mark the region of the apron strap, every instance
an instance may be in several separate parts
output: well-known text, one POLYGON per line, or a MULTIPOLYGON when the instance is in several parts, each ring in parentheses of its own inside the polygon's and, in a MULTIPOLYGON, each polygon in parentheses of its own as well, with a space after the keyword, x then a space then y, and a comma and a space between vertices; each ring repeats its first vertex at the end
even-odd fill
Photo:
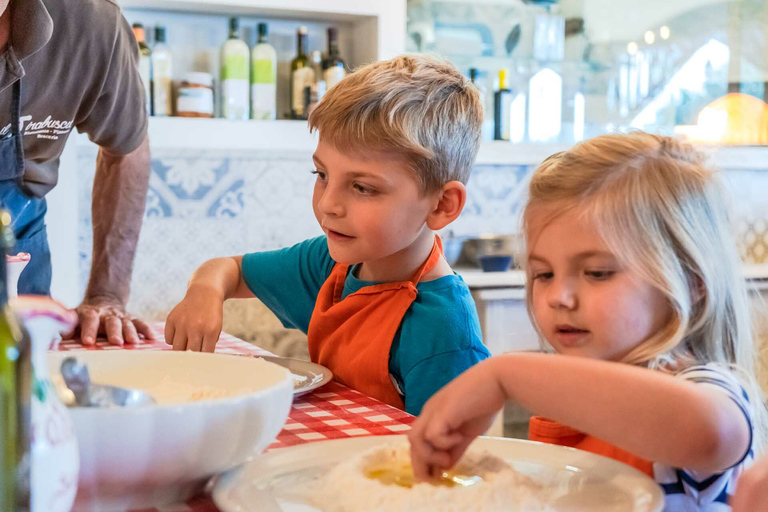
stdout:
POLYGON ((414 274, 410 281, 415 285, 421 280, 423 276, 429 273, 438 263, 443 253, 441 238, 436 234, 434 236, 434 241, 432 249, 428 257, 425 261, 414 274))
POLYGON ((20 77, 13 85, 11 109, 11 133, 15 135, 19 135, 20 127, 19 125, 20 115, 21 81, 20 77))
POLYGON ((12 163, 14 167, 11 175, 7 179, 14 179, 19 189, 25 192, 23 181, 24 172, 25 168, 24 163, 23 138, 20 125, 20 113, 21 93, 22 89, 21 82, 21 77, 13 85, 13 92, 11 108, 11 135, 14 140, 13 144, 15 148, 15 161, 12 163))
MULTIPOLYGON (((414 286, 420 281, 423 276, 431 271, 435 267, 443 253, 441 240, 438 235, 434 235, 435 239, 429 256, 424 262, 416 271, 411 279, 407 282, 414 286)), ((348 272, 350 265, 336 264, 330 277, 334 279, 334 287, 333 304, 340 302, 348 272)))

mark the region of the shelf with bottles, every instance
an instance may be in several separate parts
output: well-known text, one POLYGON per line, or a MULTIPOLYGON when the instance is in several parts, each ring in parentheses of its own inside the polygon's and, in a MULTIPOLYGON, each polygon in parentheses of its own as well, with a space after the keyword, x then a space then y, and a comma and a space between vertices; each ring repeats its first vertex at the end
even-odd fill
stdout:
MULTIPOLYGON (((172 12, 153 9, 124 8, 124 14, 131 24, 141 23, 143 30, 137 32, 137 39, 143 35, 146 44, 142 50, 146 62, 155 64, 158 29, 165 34, 164 55, 171 57, 163 61, 167 76, 160 76, 161 80, 150 80, 150 90, 159 89, 161 98, 172 98, 170 115, 180 115, 176 101, 179 96, 199 100, 192 110, 196 112, 211 102, 206 87, 213 91, 213 117, 227 117, 231 119, 279 119, 306 118, 306 113, 295 104, 291 89, 295 82, 292 64, 297 56, 297 46, 305 48, 305 69, 299 70, 302 85, 313 85, 320 80, 307 78, 307 74, 315 74, 332 82, 356 66, 379 58, 378 46, 370 41, 370 32, 361 37, 361 28, 381 21, 376 18, 338 14, 337 19, 314 19, 293 21, 249 15, 233 17, 231 7, 227 13, 172 12), (300 37, 297 33, 300 27, 307 27, 300 37), (193 90, 187 89, 184 81, 191 82, 193 90), (303 41, 297 45, 297 37, 303 41), (263 98, 269 98, 265 105, 263 98)), ((166 115, 167 109, 157 109, 159 96, 151 93, 155 98, 150 103, 155 115, 166 115)), ((323 92, 322 83, 312 89, 314 100, 323 92)), ((302 88, 296 94, 303 106, 306 93, 302 88)), ((181 115, 188 115, 186 103, 181 115)), ((153 68, 151 74, 158 76, 153 68)))

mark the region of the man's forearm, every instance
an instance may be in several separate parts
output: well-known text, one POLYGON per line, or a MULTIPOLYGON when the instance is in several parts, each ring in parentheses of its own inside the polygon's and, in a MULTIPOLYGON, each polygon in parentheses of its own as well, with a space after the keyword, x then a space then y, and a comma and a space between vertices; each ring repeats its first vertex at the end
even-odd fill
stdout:
POLYGON ((124 306, 128 300, 133 263, 145 208, 150 172, 150 156, 148 140, 146 138, 137 149, 128 155, 115 156, 101 149, 98 155, 92 195, 93 253, 89 283, 86 292, 85 301, 105 300, 124 306))

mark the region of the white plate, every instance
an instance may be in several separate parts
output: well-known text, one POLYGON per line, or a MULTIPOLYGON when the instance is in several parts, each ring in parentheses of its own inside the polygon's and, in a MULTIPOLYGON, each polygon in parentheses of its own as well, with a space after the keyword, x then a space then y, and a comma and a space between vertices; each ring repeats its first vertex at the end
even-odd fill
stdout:
POLYGON ((295 382, 294 391, 294 398, 308 393, 325 385, 333 379, 333 374, 329 369, 321 365, 298 359, 286 358, 274 356, 258 356, 265 360, 277 364, 286 368, 295 376, 299 378, 294 377, 295 382))
MULTIPOLYGON (((610 459, 579 450, 564 447, 521 440, 483 437, 476 440, 470 449, 486 450, 505 460, 515 468, 544 484, 556 510, 566 512, 660 512, 664 503, 662 489, 650 478, 634 468, 610 459)), ((333 465, 384 443, 406 442, 405 436, 379 436, 317 442, 271 451, 242 466, 224 474, 216 483, 213 492, 214 503, 223 512, 317 512, 317 510, 297 497, 293 489, 324 473, 333 465)))

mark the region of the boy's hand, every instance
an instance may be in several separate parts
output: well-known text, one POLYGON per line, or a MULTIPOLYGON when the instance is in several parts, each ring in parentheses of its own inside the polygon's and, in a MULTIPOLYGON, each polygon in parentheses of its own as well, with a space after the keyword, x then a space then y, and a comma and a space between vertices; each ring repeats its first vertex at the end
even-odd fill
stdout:
POLYGON ((497 376, 496 370, 497 362, 492 358, 481 363, 463 373, 433 396, 425 405, 420 416, 414 423, 408 437, 411 444, 411 455, 415 477, 420 481, 427 480, 454 466, 471 442, 489 428, 496 414, 503 406, 506 396, 497 376))
POLYGON ((184 298, 170 313, 166 321, 165 330, 165 342, 173 346, 173 350, 185 350, 209 352, 213 352, 220 335, 222 327, 223 309, 223 299, 219 298, 212 290, 192 285, 188 290, 184 298))

